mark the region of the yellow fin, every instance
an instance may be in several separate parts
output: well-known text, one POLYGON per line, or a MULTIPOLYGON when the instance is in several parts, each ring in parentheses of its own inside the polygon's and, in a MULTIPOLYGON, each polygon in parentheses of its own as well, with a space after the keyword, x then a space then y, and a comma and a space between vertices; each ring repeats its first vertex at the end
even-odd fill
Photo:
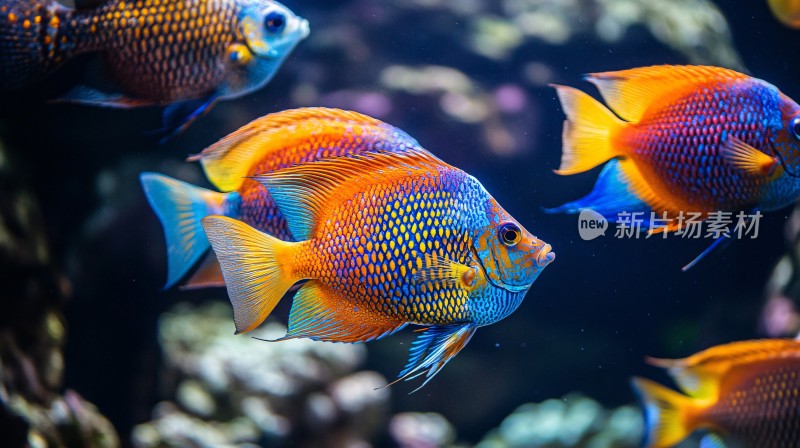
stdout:
POLYGON ((422 282, 428 281, 433 282, 439 282, 447 284, 458 284, 465 288, 470 288, 475 285, 477 278, 477 268, 468 266, 448 259, 426 253, 422 255, 422 266, 416 270, 414 277, 415 281, 422 282))
POLYGON ((683 391, 696 398, 715 398, 718 393, 718 384, 721 378, 732 368, 769 359, 777 358, 800 357, 800 341, 789 339, 766 339, 760 340, 742 341, 716 346, 700 352, 684 359, 665 359, 647 358, 648 363, 667 369, 683 391))
POLYGON ((415 171, 424 171, 438 166, 449 167, 436 157, 423 150, 406 153, 371 153, 350 157, 339 157, 300 165, 253 177, 268 190, 281 211, 286 217, 289 229, 294 237, 299 240, 310 239, 313 231, 325 207, 351 198, 357 189, 362 189, 365 184, 388 181, 390 176, 405 177, 415 171))
MULTIPOLYGON (((619 167, 633 194, 647 204, 656 214, 660 216, 660 212, 665 211, 671 212, 673 211, 669 204, 655 192, 643 176, 633 160, 624 158, 619 160, 619 167)), ((671 226, 664 229, 664 231, 672 230, 671 226)))
POLYGON ((267 115, 242 127, 196 155, 189 157, 187 161, 199 161, 210 181, 221 191, 233 191, 238 189, 256 162, 279 152, 294 144, 299 145, 322 132, 334 122, 344 129, 355 125, 386 128, 387 132, 406 140, 409 146, 419 146, 416 141, 401 131, 377 119, 355 112, 318 107, 289 110, 267 115))
POLYGON ((556 172, 557 174, 568 175, 587 171, 621 154, 612 145, 613 137, 624 124, 608 109, 589 95, 577 89, 565 86, 553 85, 556 89, 563 109, 567 117, 564 123, 562 135, 562 155, 560 167, 556 172))
POLYGON ((747 79, 748 76, 732 70, 709 66, 682 66, 660 65, 612 72, 594 73, 587 76, 587 80, 596 85, 605 101, 619 116, 630 122, 638 122, 651 107, 656 108, 680 97, 706 83, 716 83, 747 79))
POLYGON ((754 176, 763 176, 772 177, 775 173, 776 168, 780 167, 778 160, 774 157, 768 155, 752 146, 733 136, 728 136, 720 152, 726 160, 734 166, 754 176))
POLYGON ((641 378, 634 378, 631 384, 639 396, 644 409, 645 423, 645 435, 644 446, 656 448, 672 447, 688 436, 694 429, 694 415, 697 409, 691 399, 652 381, 641 378))
POLYGON ((238 220, 221 216, 213 216, 202 219, 203 227, 219 261, 233 308, 237 334, 250 331, 262 323, 293 284, 302 279, 293 277, 291 264, 293 250, 299 243, 285 242, 257 230, 238 220))

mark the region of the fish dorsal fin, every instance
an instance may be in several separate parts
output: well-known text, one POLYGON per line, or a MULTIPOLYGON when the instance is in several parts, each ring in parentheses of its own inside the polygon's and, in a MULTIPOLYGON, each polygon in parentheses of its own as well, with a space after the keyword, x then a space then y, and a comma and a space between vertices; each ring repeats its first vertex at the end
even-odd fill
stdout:
MULTIPOLYGON (((369 135, 376 140, 399 141, 412 148, 420 147, 418 142, 397 128, 374 118, 355 112, 328 108, 316 107, 290 110, 271 114, 255 120, 220 140, 197 155, 189 157, 188 161, 200 161, 210 181, 222 191, 232 191, 238 189, 247 175, 251 174, 255 163, 273 154, 277 156, 287 148, 297 148, 308 147, 308 139, 313 138, 317 139, 330 138, 330 146, 337 145, 336 139, 341 139, 343 134, 356 135, 362 139, 369 135)), ((375 147, 380 147, 379 142, 373 142, 375 147)))
POLYGON ((337 158, 299 165, 262 175, 254 176, 269 192, 282 212, 286 217, 289 229, 296 240, 309 240, 324 208, 350 198, 366 184, 391 181, 394 177, 403 177, 418 171, 427 171, 436 166, 448 166, 425 150, 417 152, 389 154, 381 153, 371 153, 357 156, 337 158))
POLYGON ((646 111, 672 101, 705 84, 725 82, 748 79, 748 76, 729 69, 707 66, 682 66, 661 65, 618 71, 588 74, 586 79, 597 86, 607 104, 622 118, 630 122, 637 122, 641 120, 646 111))
POLYGON ((470 324, 457 325, 433 326, 424 329, 411 346, 409 354, 409 361, 403 370, 398 376, 398 380, 410 380, 424 374, 425 378, 423 383, 417 390, 425 386, 442 368, 450 360, 464 348, 476 331, 477 326, 470 324))
POLYGON ((789 339, 765 339, 761 340, 743 341, 720 345, 700 352, 687 358, 675 360, 648 358, 650 364, 667 369, 683 391, 694 397, 703 398, 716 396, 719 379, 732 368, 739 366, 769 359, 786 358, 800 358, 800 341, 789 339))

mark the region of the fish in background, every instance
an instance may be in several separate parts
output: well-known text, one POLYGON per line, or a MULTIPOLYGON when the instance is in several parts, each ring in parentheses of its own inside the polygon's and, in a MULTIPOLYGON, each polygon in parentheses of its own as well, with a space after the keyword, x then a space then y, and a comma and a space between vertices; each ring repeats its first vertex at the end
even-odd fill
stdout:
POLYGON ((768 0, 768 3, 774 15, 784 24, 793 28, 800 28, 800 0, 768 0))
POLYGON ((72 10, 52 0, 0 0, 0 86, 6 89, 18 88, 39 80, 78 55, 89 53, 95 54, 80 85, 74 87, 58 100, 118 108, 165 105, 163 133, 169 134, 179 131, 212 107, 217 100, 235 98, 260 89, 271 79, 295 46, 309 34, 308 23, 281 4, 270 0, 110 0, 96 8, 72 10))
POLYGON ((768 339, 737 342, 716 346, 686 358, 677 360, 649 359, 651 364, 667 369, 686 396, 646 379, 634 378, 633 385, 643 402, 645 413, 645 445, 649 447, 668 447, 676 445, 695 430, 705 429, 714 433, 703 440, 703 447, 724 447, 726 441, 734 446, 766 448, 797 448, 800 444, 800 341, 788 339, 768 339))
POLYGON ((477 179, 421 150, 400 153, 372 153, 313 162, 254 176, 265 186, 280 209, 296 242, 283 241, 229 217, 213 216, 203 219, 204 229, 221 265, 232 306, 237 333, 249 332, 263 322, 286 292, 298 282, 303 282, 293 299, 287 333, 281 340, 299 338, 336 342, 363 342, 381 338, 412 324, 424 327, 411 347, 409 361, 397 380, 426 376, 423 386, 466 345, 478 327, 496 322, 514 312, 539 274, 555 258, 550 246, 529 233, 494 200, 477 179))
MULTIPOLYGON (((420 148, 418 142, 399 129, 374 118, 355 112, 324 108, 302 108, 267 115, 246 125, 190 159, 201 163, 208 178, 222 193, 195 186, 157 173, 143 173, 140 177, 147 198, 162 224, 167 245, 168 273, 165 288, 174 287, 209 251, 210 245, 202 228, 201 220, 208 215, 222 215, 238 219, 259 230, 286 241, 295 241, 284 215, 268 192, 252 176, 327 158, 377 152, 401 153, 420 148)), ((188 282, 187 287, 224 286, 224 281, 212 253, 188 282)))
POLYGON ((584 92, 567 86, 555 86, 566 116, 563 133, 563 153, 558 174, 569 175, 580 173, 606 163, 592 192, 583 198, 549 210, 553 212, 576 213, 583 209, 592 209, 614 222, 619 212, 642 212, 649 222, 650 214, 674 220, 660 230, 667 231, 680 230, 676 218, 682 213, 700 213, 703 220, 716 211, 737 211, 774 210, 793 203, 800 197, 800 106, 769 83, 728 69, 704 66, 655 66, 621 71, 591 74, 586 79, 596 85, 611 111, 584 92))

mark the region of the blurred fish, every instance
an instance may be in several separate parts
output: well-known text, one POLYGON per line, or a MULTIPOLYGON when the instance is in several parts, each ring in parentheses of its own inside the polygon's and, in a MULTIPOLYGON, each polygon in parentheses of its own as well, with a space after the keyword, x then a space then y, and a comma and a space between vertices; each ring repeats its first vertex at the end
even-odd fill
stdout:
POLYGON ((705 438, 703 447, 724 446, 721 438, 750 447, 796 448, 800 445, 800 341, 785 339, 770 339, 738 342, 717 346, 680 360, 649 359, 650 363, 667 369, 685 395, 678 393, 646 379, 634 378, 633 385, 643 402, 645 410, 646 437, 645 444, 650 447, 669 447, 678 443, 695 430, 702 429, 713 431, 717 435, 705 438))
POLYGON ((800 28, 800 0, 768 0, 769 5, 774 15, 783 23, 794 28, 800 28))
POLYGON ((95 52, 98 56, 90 66, 83 84, 75 87, 59 100, 122 108, 170 104, 165 111, 165 133, 178 130, 209 109, 217 100, 237 97, 261 88, 269 81, 292 50, 309 32, 308 22, 279 3, 268 0, 110 0, 98 8, 72 11, 53 0, 0 0, 0 86, 7 89, 16 88, 38 80, 75 56, 95 52))
POLYGON ((589 170, 609 160, 592 192, 584 198, 549 210, 553 212, 577 213, 582 209, 592 209, 613 222, 620 211, 654 213, 659 217, 666 215, 672 221, 663 230, 672 231, 680 228, 677 219, 680 213, 702 213, 703 218, 716 211, 734 211, 773 210, 790 204, 800 197, 800 106, 769 83, 728 69, 699 66, 656 66, 622 71, 592 74, 586 78, 597 86, 612 112, 585 93, 571 87, 555 86, 567 117, 563 134, 563 154, 558 174, 569 175, 589 170))
MULTIPOLYGON (((417 141, 395 127, 365 115, 354 112, 323 108, 304 108, 267 115, 246 125, 190 159, 201 163, 210 181, 219 189, 226 193, 219 193, 154 173, 142 173, 141 181, 148 200, 162 223, 166 237, 168 258, 168 276, 165 288, 173 286, 207 253, 210 246, 201 225, 202 218, 209 215, 223 215, 238 219, 261 231, 287 241, 295 241, 283 215, 269 193, 256 181, 248 177, 304 163, 335 157, 361 154, 371 152, 405 152, 419 147, 417 141)), ((188 283, 188 287, 224 286, 218 264, 212 256, 188 283)))
POLYGON ((539 274, 555 257, 549 245, 531 235, 500 206, 476 179, 421 150, 396 154, 378 153, 314 162, 255 176, 269 191, 288 222, 289 229, 298 242, 287 242, 260 232, 239 221, 225 217, 206 217, 202 223, 219 260, 233 307, 237 334, 254 329, 267 317, 287 290, 298 282, 305 281, 294 298, 285 339, 300 338, 338 342, 361 342, 382 338, 412 323, 426 327, 411 347, 409 361, 397 380, 425 376, 425 384, 466 345, 478 327, 496 322, 514 312, 539 274))

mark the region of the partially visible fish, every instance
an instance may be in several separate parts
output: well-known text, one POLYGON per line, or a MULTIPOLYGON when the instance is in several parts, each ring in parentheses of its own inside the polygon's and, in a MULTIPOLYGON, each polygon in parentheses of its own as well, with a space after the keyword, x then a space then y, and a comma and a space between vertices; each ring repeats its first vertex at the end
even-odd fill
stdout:
POLYGON ((783 23, 788 26, 795 28, 800 28, 800 0, 768 0, 769 5, 774 15, 783 23))
POLYGON ((361 342, 382 338, 410 324, 422 325, 425 329, 411 347, 410 359, 398 379, 409 379, 425 375, 423 386, 468 343, 478 327, 497 322, 512 313, 521 303, 530 286, 555 256, 549 245, 530 234, 500 206, 476 179, 423 151, 401 153, 372 153, 304 164, 254 177, 266 187, 285 216, 295 242, 288 242, 260 232, 240 221, 217 215, 203 219, 204 228, 220 262, 233 307, 237 334, 253 330, 269 315, 283 295, 296 283, 304 281, 293 300, 286 339, 299 338, 338 342, 361 342))
POLYGON ((261 88, 269 81, 296 45, 309 34, 308 23, 280 3, 268 0, 110 0, 98 8, 72 11, 53 0, 0 0, 0 86, 8 89, 20 87, 40 79, 79 54, 95 53, 99 56, 90 69, 83 84, 71 90, 60 100, 114 107, 170 105, 165 112, 165 130, 172 131, 181 128, 206 111, 219 99, 235 98, 261 88))
POLYGON ((645 379, 635 378, 633 384, 643 401, 645 412, 646 435, 645 446, 658 448, 675 446, 695 430, 705 429, 715 433, 715 437, 706 437, 703 446, 722 447, 724 439, 756 448, 797 448, 800 444, 800 341, 786 339, 770 339, 738 342, 713 347, 684 359, 674 360, 650 359, 650 363, 667 369, 686 396, 645 379))
MULTIPOLYGON (((294 241, 284 216, 269 193, 256 181, 250 178, 256 174, 264 174, 295 165, 334 157, 355 155, 373 152, 401 153, 419 149, 418 142, 399 129, 374 118, 355 112, 323 108, 303 108, 271 114, 251 122, 190 159, 201 163, 210 181, 224 193, 219 193, 154 173, 142 173, 141 181, 149 202, 160 219, 166 236, 168 260, 167 288, 177 284, 209 250, 210 246, 201 225, 202 218, 209 215, 223 215, 238 219, 259 230, 286 241, 294 241)), ((217 263, 213 257, 204 263, 187 285, 191 287, 218 286, 224 285, 217 263)))

